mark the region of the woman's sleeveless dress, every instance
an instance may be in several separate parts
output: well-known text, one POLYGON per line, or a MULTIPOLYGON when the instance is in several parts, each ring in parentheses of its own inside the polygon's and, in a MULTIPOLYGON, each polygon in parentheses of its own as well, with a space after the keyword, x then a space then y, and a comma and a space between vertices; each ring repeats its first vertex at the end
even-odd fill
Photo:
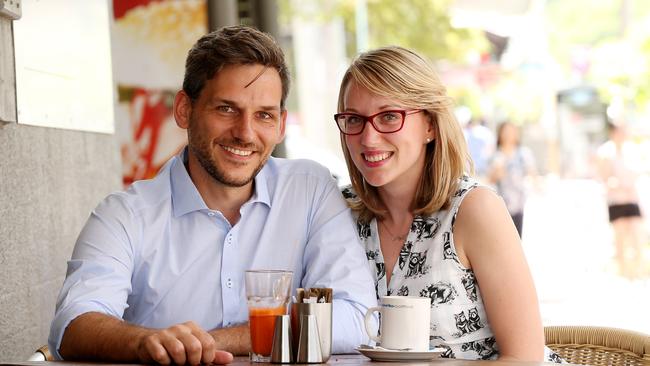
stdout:
MULTIPOLYGON (((466 194, 480 184, 468 177, 463 177, 448 209, 439 211, 428 217, 416 216, 394 267, 390 284, 386 282, 384 261, 380 247, 376 218, 366 224, 357 221, 358 234, 365 248, 369 264, 375 276, 376 290, 378 297, 389 295, 396 296, 412 296, 429 297, 431 301, 430 347, 441 347, 447 349, 442 357, 466 359, 494 359, 498 357, 499 350, 488 321, 478 284, 472 270, 464 267, 457 258, 452 229, 459 207, 466 194)), ((561 362, 559 356, 545 347, 545 361, 561 362)), ((356 196, 351 188, 347 187, 342 191, 345 197, 350 198, 356 196)))

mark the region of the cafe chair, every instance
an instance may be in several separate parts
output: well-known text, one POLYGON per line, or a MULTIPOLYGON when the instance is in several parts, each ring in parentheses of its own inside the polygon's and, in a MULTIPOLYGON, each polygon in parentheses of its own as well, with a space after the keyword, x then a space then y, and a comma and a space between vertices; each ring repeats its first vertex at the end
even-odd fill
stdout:
POLYGON ((28 359, 28 361, 52 361, 55 359, 54 358, 50 352, 48 347, 47 345, 43 345, 34 352, 28 359))
POLYGON ((546 345, 561 356, 566 361, 573 364, 599 366, 650 366, 650 336, 642 333, 616 328, 589 326, 548 326, 544 328, 546 345))

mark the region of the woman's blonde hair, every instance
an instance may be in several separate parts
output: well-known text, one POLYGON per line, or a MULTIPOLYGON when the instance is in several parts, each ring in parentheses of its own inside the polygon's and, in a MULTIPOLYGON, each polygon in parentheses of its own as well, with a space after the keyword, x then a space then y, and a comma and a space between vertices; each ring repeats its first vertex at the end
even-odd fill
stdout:
MULTIPOLYGON (((373 50, 360 54, 351 64, 344 75, 340 88, 338 102, 338 112, 345 111, 344 97, 347 87, 353 82, 374 94, 397 101, 407 109, 423 109, 432 124, 435 133, 434 140, 427 145, 424 171, 420 178, 416 192, 410 207, 414 215, 428 215, 448 206, 451 198, 456 192, 459 180, 467 170, 472 171, 473 165, 469 156, 463 132, 452 111, 453 104, 432 65, 414 52, 401 47, 391 46, 373 50)), ((379 197, 377 189, 366 182, 354 163, 345 142, 345 136, 341 133, 341 142, 352 185, 358 196, 348 200, 350 207, 358 213, 361 221, 367 222, 376 217, 382 218, 387 211, 379 197)))

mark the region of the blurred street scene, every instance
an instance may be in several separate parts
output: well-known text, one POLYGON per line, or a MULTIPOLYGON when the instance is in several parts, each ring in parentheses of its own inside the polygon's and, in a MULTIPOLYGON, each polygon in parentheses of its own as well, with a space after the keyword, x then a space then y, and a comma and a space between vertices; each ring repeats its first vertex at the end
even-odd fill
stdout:
MULTIPOLYGON (((602 186, 592 180, 582 179, 559 179, 555 177, 547 177, 541 190, 532 194, 527 203, 523 244, 537 286, 544 325, 598 325, 632 329, 646 333, 650 331, 650 317, 646 310, 650 301, 650 246, 646 241, 643 261, 645 272, 631 279, 619 274, 614 257, 613 235, 607 219, 607 210, 602 186)), ((643 187, 644 206, 650 209, 650 179, 646 176, 638 184, 643 187)))
MULTIPOLYGON (((281 25, 294 62, 296 83, 290 106, 291 117, 286 142, 288 156, 313 158, 328 166, 343 185, 348 182, 338 134, 331 117, 335 111, 339 85, 331 76, 340 75, 354 55, 366 49, 394 43, 413 48, 433 59, 449 92, 456 100, 456 116, 464 128, 475 165, 476 176, 498 188, 507 168, 518 172, 519 176, 509 178, 507 185, 521 188, 520 199, 513 207, 524 203, 522 241, 538 288, 544 325, 599 325, 626 328, 650 333, 650 316, 645 310, 650 303, 650 83, 650 3, 636 0, 598 1, 579 0, 441 1, 412 0, 398 3, 385 0, 329 1, 287 1, 281 2, 281 25), (618 254, 614 227, 609 220, 608 206, 618 203, 623 186, 641 209, 639 244, 621 244, 618 254), (499 126, 506 121, 514 127, 514 144, 505 149, 497 147, 499 126), (607 142, 614 127, 626 129, 625 148, 607 142)), ((516 221, 520 213, 511 213, 516 221)))

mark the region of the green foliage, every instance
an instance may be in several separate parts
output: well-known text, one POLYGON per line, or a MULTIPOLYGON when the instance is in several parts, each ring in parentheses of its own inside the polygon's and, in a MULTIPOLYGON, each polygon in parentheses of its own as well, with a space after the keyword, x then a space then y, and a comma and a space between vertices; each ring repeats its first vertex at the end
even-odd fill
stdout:
POLYGON ((456 106, 464 106, 468 108, 472 112, 472 116, 481 116, 482 114, 480 102, 480 90, 473 89, 466 87, 459 88, 457 87, 453 87, 448 89, 448 94, 454 101, 456 106))
POLYGON ((647 106, 650 100, 650 57, 650 1, 642 0, 595 1, 591 0, 547 0, 547 16, 551 51, 554 57, 563 68, 567 76, 572 73, 572 60, 580 47, 590 55, 590 66, 584 82, 595 85, 607 102, 616 97, 623 98, 628 105, 639 107, 647 106))
MULTIPOLYGON (((464 60, 469 52, 484 51, 489 47, 481 30, 459 29, 452 27, 449 10, 452 0, 410 0, 406 1, 384 0, 366 0, 368 26, 368 47, 373 48, 389 45, 398 45, 415 50, 423 55, 435 60, 445 59, 455 61, 464 60)), ((347 55, 354 56, 357 49, 355 15, 356 0, 334 0, 313 2, 282 0, 280 8, 284 22, 293 17, 299 17, 308 21, 326 22, 336 18, 342 19, 347 36, 346 45, 347 55)))
POLYGON ((508 75, 504 75, 500 82, 492 87, 489 93, 494 100, 495 105, 499 106, 510 121, 516 124, 532 123, 538 120, 542 113, 544 98, 541 90, 530 87, 530 80, 520 73, 515 73, 508 75))
POLYGON ((618 16, 620 8, 620 1, 569 0, 547 0, 546 12, 549 22, 549 37, 552 45, 561 46, 576 44, 595 44, 609 38, 619 36, 620 24, 618 16))
POLYGON ((464 59, 468 50, 479 48, 485 48, 484 38, 481 32, 467 29, 457 29, 452 27, 449 12, 449 0, 440 1, 420 0, 403 1, 383 0, 368 1, 369 36, 371 48, 393 44, 413 49, 436 60, 447 59, 458 61, 464 59))

